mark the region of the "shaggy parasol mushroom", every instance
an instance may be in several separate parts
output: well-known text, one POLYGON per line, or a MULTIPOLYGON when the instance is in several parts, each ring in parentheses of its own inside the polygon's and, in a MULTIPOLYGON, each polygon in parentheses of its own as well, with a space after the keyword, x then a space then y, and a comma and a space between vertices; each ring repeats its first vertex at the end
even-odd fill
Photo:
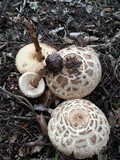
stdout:
POLYGON ((66 155, 71 156, 69 155, 73 154, 75 158, 82 159, 87 158, 99 153, 102 149, 103 150, 106 145, 109 138, 110 131, 110 127, 108 123, 107 119, 102 111, 95 105, 91 102, 87 100, 83 99, 76 99, 72 100, 68 100, 63 102, 56 107, 53 111, 52 116, 48 124, 48 134, 51 141, 54 146, 60 151, 66 155))
POLYGON ((47 84, 52 93, 62 99, 74 99, 81 98, 87 95, 93 91, 96 87, 100 81, 101 77, 101 65, 99 61, 98 55, 96 53, 92 48, 88 47, 80 47, 73 45, 68 47, 57 52, 56 59, 55 58, 54 59, 52 54, 47 57, 46 59, 46 63, 48 68, 50 72, 47 74, 46 79, 47 84), (60 69, 57 74, 57 67, 59 63, 60 69))

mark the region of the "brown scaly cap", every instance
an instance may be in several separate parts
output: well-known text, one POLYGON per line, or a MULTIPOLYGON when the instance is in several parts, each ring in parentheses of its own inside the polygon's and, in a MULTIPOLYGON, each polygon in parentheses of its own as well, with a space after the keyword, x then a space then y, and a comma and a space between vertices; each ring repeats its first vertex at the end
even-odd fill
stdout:
POLYGON ((59 74, 53 74, 51 71, 48 75, 47 73, 46 80, 47 84, 52 93, 62 99, 75 99, 84 97, 92 92, 96 87, 100 81, 102 72, 101 65, 98 56, 94 50, 92 48, 88 47, 80 47, 73 45, 69 47, 68 47, 57 52, 58 56, 59 54, 63 60, 63 67, 59 74))

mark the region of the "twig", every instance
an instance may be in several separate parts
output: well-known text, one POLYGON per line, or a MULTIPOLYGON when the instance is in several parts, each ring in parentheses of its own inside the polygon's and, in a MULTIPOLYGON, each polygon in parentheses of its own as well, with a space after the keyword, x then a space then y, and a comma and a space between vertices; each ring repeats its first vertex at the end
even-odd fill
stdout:
POLYGON ((15 98, 16 99, 20 102, 26 106, 28 107, 26 108, 29 108, 36 117, 36 113, 37 114, 34 110, 34 108, 30 102, 25 98, 24 97, 13 94, 10 92, 6 90, 0 86, 0 91, 2 91, 2 93, 3 93, 11 97, 11 98, 15 98))
POLYGON ((41 126, 42 134, 44 135, 48 135, 47 128, 47 124, 45 120, 45 118, 42 113, 41 114, 36 116, 36 120, 39 124, 41 126))
POLYGON ((53 111, 54 110, 50 108, 46 108, 46 105, 40 104, 42 105, 34 105, 34 109, 37 111, 44 112, 48 112, 50 115, 53 111))
POLYGON ((30 121, 28 120, 35 120, 35 117, 29 117, 17 116, 11 116, 10 118, 17 119, 26 120, 30 121))
POLYGON ((12 124, 7 123, 6 126, 12 130, 14 128, 12 127, 17 127, 21 129, 22 130, 23 130, 31 136, 29 137, 33 137, 33 135, 25 128, 21 126, 23 125, 20 126, 16 124, 12 123, 12 124))
POLYGON ((15 98, 16 99, 26 106, 31 110, 35 117, 36 122, 37 121, 41 128, 42 132, 43 135, 47 135, 47 125, 45 120, 45 116, 44 118, 43 114, 39 115, 34 111, 34 108, 30 102, 25 98, 24 97, 13 94, 10 92, 6 90, 0 86, 0 91, 1 91, 5 94, 11 97, 11 98, 15 98))
POLYGON ((8 43, 6 42, 0 42, 0 50, 4 48, 6 46, 7 46, 8 43))
POLYGON ((23 16, 25 5, 26 7, 27 0, 24 0, 22 6, 20 6, 20 8, 19 12, 17 16, 20 17, 22 14, 23 16))
POLYGON ((30 142, 25 144, 25 146, 31 147, 38 146, 52 146, 52 144, 51 143, 47 143, 34 141, 35 142, 30 142))

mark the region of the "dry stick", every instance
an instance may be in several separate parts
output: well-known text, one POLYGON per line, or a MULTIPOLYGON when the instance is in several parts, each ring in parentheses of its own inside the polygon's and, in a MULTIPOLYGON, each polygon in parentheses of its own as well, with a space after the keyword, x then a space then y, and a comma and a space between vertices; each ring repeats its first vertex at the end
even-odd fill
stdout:
POLYGON ((47 143, 43 142, 40 140, 34 140, 36 141, 32 141, 25 144, 25 146, 29 147, 40 146, 52 146, 52 144, 51 143, 47 143))
POLYGON ((8 43, 6 42, 0 42, 0 50, 7 46, 8 43))
POLYGON ((29 33, 31 37, 33 43, 34 43, 37 54, 38 52, 37 56, 39 57, 37 57, 40 62, 42 62, 44 57, 42 55, 42 50, 39 44, 38 40, 38 36, 37 36, 35 27, 29 22, 25 19, 22 21, 21 21, 24 26, 25 26, 29 33))

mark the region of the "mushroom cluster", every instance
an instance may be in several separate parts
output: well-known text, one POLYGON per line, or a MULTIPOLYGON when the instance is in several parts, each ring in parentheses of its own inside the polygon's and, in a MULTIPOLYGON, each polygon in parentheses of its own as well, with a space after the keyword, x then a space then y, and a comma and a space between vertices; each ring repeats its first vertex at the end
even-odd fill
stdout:
POLYGON ((19 79, 19 87, 23 94, 28 97, 35 98, 39 97, 44 91, 45 89, 45 84, 44 80, 40 74, 39 76, 39 72, 44 69, 45 65, 45 60, 48 55, 58 51, 56 49, 46 44, 42 43, 39 44, 41 49, 41 53, 37 52, 35 47, 34 43, 30 43, 32 44, 29 44, 20 49, 17 55, 16 56, 15 63, 16 61, 16 66, 19 72, 23 74, 19 79), (41 57, 43 57, 45 58, 41 60, 41 57))
POLYGON ((95 105, 91 102, 82 98, 86 96, 92 92, 97 86, 101 79, 101 75, 102 71, 100 62, 97 54, 93 48, 87 47, 81 47, 73 45, 58 51, 50 46, 46 44, 38 42, 37 36, 32 25, 26 21, 24 23, 27 27, 30 33, 33 43, 29 44, 25 46, 20 50, 16 56, 16 66, 18 70, 22 75, 19 79, 19 86, 24 95, 33 98, 39 97, 43 93, 45 89, 45 83, 43 77, 45 76, 46 81, 47 85, 52 93, 58 97, 62 99, 67 100, 60 104, 54 109, 50 120, 48 124, 48 135, 53 145, 60 151, 68 156, 73 154, 75 158, 82 159, 87 158, 99 153, 106 145, 109 138, 110 131, 110 127, 108 123, 107 119, 102 111, 95 105))
POLYGON ((45 89, 45 83, 43 77, 45 76, 46 81, 47 85, 53 94, 62 99, 67 100, 60 104, 54 109, 50 120, 48 124, 48 135, 52 143, 57 149, 63 153, 68 156, 73 154, 75 158, 82 159, 87 158, 99 153, 107 144, 109 137, 110 131, 110 127, 108 123, 107 119, 102 111, 95 105, 91 102, 82 98, 91 93, 96 87, 100 81, 102 71, 100 62, 97 54, 93 48, 87 47, 81 47, 73 45, 59 51, 54 48, 43 43, 37 44, 40 50, 37 52, 35 43, 31 43, 22 48, 18 53, 16 57, 16 65, 19 72, 23 74, 19 79, 19 86, 24 95, 28 97, 35 98, 39 97, 43 93, 45 89))
POLYGON ((83 98, 94 90, 100 81, 101 77, 101 64, 100 64, 98 56, 94 50, 95 49, 93 49, 89 47, 80 47, 74 45, 70 46, 57 52, 57 56, 58 54, 62 59, 64 61, 60 62, 63 64, 63 68, 62 66, 61 69, 58 74, 54 73, 54 65, 57 66, 57 64, 55 63, 59 62, 56 57, 56 62, 55 59, 53 64, 52 61, 53 61, 52 54, 48 56, 46 60, 46 64, 50 67, 50 72, 47 74, 46 79, 47 84, 52 93, 53 93, 58 97, 62 99, 70 99, 83 98), (53 66, 53 72, 52 69, 52 64, 53 66))
POLYGON ((52 114, 52 116, 48 124, 48 134, 51 141, 54 146, 60 151, 66 155, 70 155, 73 154, 75 158, 82 159, 87 158, 99 153, 106 145, 109 138, 110 131, 110 127, 108 123, 107 119, 102 111, 95 105, 91 102, 87 100, 83 99, 76 99, 72 100, 68 100, 63 102, 57 106, 54 110, 52 114))

